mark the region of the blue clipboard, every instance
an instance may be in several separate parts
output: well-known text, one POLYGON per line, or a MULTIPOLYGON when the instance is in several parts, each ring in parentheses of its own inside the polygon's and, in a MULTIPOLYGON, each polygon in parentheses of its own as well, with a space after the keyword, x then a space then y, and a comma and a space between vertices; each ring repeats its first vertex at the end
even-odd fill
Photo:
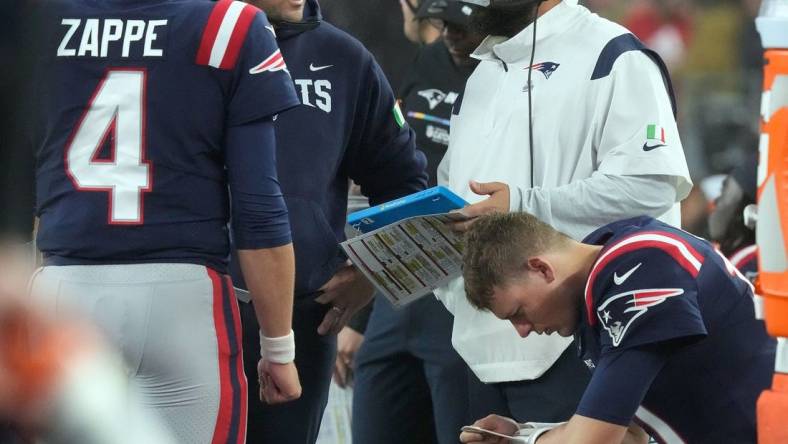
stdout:
POLYGON ((450 211, 462 208, 468 203, 444 186, 437 186, 392 201, 350 214, 347 219, 348 224, 357 230, 366 233, 407 218, 417 216, 446 213, 450 211))

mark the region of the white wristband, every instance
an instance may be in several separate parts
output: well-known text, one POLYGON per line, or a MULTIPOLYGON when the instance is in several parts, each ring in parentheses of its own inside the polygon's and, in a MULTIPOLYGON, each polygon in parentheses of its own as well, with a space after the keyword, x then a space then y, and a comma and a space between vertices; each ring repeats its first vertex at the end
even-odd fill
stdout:
POLYGON ((529 437, 528 444, 536 444, 539 437, 546 432, 552 429, 553 428, 540 428, 535 430, 533 434, 529 437))
POLYGON ((295 357, 295 348, 294 333, 292 329, 288 335, 280 337, 270 338, 263 335, 262 330, 260 333, 261 359, 274 363, 281 364, 286 364, 294 361, 295 357))

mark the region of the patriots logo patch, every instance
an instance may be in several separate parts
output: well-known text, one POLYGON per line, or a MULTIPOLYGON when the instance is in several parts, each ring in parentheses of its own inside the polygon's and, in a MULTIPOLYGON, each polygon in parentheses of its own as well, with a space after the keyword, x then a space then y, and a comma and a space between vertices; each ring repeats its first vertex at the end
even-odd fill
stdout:
POLYGON ((430 110, 431 110, 438 106, 446 98, 446 94, 440 90, 436 89, 428 89, 426 90, 418 91, 418 95, 424 98, 428 102, 430 110))
POLYGON ((549 79, 552 74, 557 70, 560 64, 552 62, 543 62, 532 65, 527 69, 536 70, 544 74, 545 78, 549 79))
POLYGON ((620 344, 629 328, 636 319, 646 313, 649 308, 660 304, 669 298, 683 294, 684 290, 679 288, 671 289, 645 289, 629 291, 614 295, 597 308, 597 316, 601 322, 604 329, 609 333, 614 347, 620 344))
POLYGON ((250 69, 249 72, 251 74, 258 74, 264 72, 274 72, 282 70, 288 72, 285 62, 280 50, 278 49, 269 56, 262 62, 258 65, 250 69))

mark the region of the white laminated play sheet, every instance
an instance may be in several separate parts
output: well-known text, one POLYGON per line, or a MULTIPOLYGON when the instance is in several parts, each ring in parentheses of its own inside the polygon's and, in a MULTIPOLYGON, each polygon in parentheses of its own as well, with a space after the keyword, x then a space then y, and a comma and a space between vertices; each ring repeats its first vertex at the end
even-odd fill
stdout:
POLYGON ((453 231, 447 223, 452 221, 463 220, 464 216, 458 213, 447 213, 434 215, 410 217, 346 241, 341 244, 348 257, 395 307, 401 307, 424 296, 462 274, 462 235, 453 231))

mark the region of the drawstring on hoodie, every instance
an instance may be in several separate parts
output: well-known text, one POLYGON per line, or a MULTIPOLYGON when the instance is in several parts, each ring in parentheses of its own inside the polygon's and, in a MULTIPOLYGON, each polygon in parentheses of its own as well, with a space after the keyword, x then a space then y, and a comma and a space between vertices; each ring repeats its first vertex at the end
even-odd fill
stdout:
POLYGON ((531 188, 534 188, 535 183, 534 174, 534 151, 533 124, 532 101, 532 74, 535 57, 537 29, 537 24, 539 13, 539 6, 546 0, 540 0, 537 2, 533 24, 533 32, 531 54, 528 71, 527 82, 528 94, 529 142, 530 166, 530 176, 531 188))

